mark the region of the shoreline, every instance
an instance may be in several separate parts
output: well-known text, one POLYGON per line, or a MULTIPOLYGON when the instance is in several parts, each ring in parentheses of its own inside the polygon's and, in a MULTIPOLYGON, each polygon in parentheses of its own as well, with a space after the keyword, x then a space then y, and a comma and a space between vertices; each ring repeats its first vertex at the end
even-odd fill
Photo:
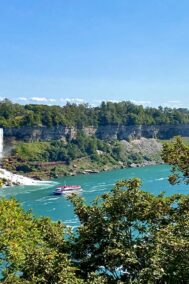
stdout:
MULTIPOLYGON (((70 159, 69 162, 61 161, 41 162, 31 162, 29 156, 22 156, 22 150, 18 156, 11 155, 5 158, 2 162, 2 168, 17 175, 20 175, 28 178, 31 180, 24 180, 20 176, 19 180, 13 181, 17 184, 36 184, 36 181, 41 181, 55 179, 62 176, 74 176, 82 174, 92 174, 106 171, 110 171, 115 169, 132 168, 142 167, 160 164, 162 163, 161 154, 162 145, 158 140, 142 138, 140 139, 132 140, 130 142, 123 140, 113 146, 108 144, 110 153, 105 151, 97 150, 95 155, 85 155, 74 159, 70 159), (113 150, 119 151, 114 153, 113 150)), ((24 146, 30 153, 32 145, 31 143, 24 146)), ((38 159, 34 156, 33 156, 33 161, 38 159)), ((10 183, 12 183, 12 178, 10 178, 10 183)))
MULTIPOLYGON (((139 168, 151 166, 161 165, 165 164, 161 161, 162 162, 156 161, 144 161, 146 162, 138 163, 133 163, 130 165, 119 164, 119 162, 117 165, 111 166, 110 165, 102 167, 103 168, 95 167, 93 168, 87 167, 84 169, 73 167, 69 168, 69 171, 63 174, 62 173, 53 177, 49 177, 48 181, 53 179, 53 180, 60 177, 71 176, 84 175, 97 174, 103 172, 107 172, 118 169, 122 169, 139 168)), ((36 177, 36 173, 33 175, 36 177)), ((39 176, 37 177, 38 179, 39 177, 39 176)), ((40 181, 42 181, 41 179, 40 181)))
POLYGON ((90 174, 94 174, 103 172, 110 171, 118 169, 124 169, 137 168, 141 168, 150 166, 161 165, 165 164, 166 163, 162 162, 148 161, 150 162, 136 163, 132 163, 130 166, 118 165, 115 167, 111 167, 104 169, 100 170, 94 169, 95 170, 87 169, 80 172, 74 172, 70 173, 71 174, 67 176, 74 176, 82 174, 85 175, 90 174))
MULTIPOLYGON (((51 185, 52 184, 53 185, 55 181, 50 179, 44 180, 35 179, 35 178, 22 175, 18 174, 12 173, 10 171, 0 168, 0 178, 3 182, 2 188, 14 186, 18 186, 22 185, 29 186, 51 185)), ((109 167, 101 169, 87 169, 80 171, 76 171, 76 169, 73 170, 68 173, 70 174, 64 175, 58 175, 56 178, 63 176, 72 176, 83 175, 96 174, 102 172, 106 172, 118 169, 135 168, 139 168, 151 166, 160 165, 164 164, 163 162, 149 161, 148 162, 138 163, 133 163, 129 166, 125 166, 119 164, 113 167, 109 167)))
POLYGON ((51 181, 41 181, 28 177, 25 176, 12 173, 11 172, 4 169, 0 168, 0 179, 1 179, 3 183, 2 188, 4 187, 11 186, 16 186, 23 185, 27 186, 31 185, 38 186, 46 184, 53 184, 53 182, 51 181))

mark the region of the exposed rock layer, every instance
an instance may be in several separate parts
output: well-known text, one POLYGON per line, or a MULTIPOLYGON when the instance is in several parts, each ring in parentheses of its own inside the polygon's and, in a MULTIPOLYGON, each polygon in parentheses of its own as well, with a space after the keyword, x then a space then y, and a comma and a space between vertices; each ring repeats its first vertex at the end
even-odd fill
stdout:
MULTIPOLYGON (((86 127, 82 129, 87 136, 95 135, 97 138, 111 140, 127 140, 140 139, 141 137, 148 138, 169 139, 177 135, 189 137, 189 124, 185 125, 139 125, 131 126, 119 125, 121 126, 113 125, 101 126, 97 128, 93 127, 86 127)), ((8 128, 4 128, 4 138, 14 138, 18 140, 33 141, 44 141, 62 139, 68 138, 70 140, 76 137, 78 129, 73 127, 58 126, 49 128, 47 127, 30 127, 8 128)))

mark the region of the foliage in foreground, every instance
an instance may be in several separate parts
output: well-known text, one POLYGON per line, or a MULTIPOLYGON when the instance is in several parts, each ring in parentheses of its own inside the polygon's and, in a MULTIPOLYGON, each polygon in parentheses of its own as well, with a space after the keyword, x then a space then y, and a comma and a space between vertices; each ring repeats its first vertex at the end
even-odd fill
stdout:
POLYGON ((71 246, 72 255, 79 272, 86 280, 89 273, 95 271, 102 266, 104 271, 109 272, 109 280, 116 281, 121 280, 125 283, 187 283, 189 276, 189 196, 174 195, 169 197, 164 197, 163 195, 155 196, 139 189, 140 182, 137 178, 131 180, 118 182, 111 193, 105 194, 93 202, 91 206, 86 205, 82 199, 76 196, 71 198, 75 208, 75 212, 79 217, 81 224, 73 238, 71 246))
POLYGON ((0 210, 1 214, 0 223, 0 240, 1 262, 4 267, 2 283, 108 283, 187 283, 189 276, 189 196, 181 195, 175 195, 168 197, 161 195, 155 196, 140 189, 140 180, 132 179, 118 182, 115 187, 110 193, 104 194, 97 199, 90 205, 86 205, 81 197, 74 196, 70 198, 75 208, 75 212, 79 218, 81 223, 76 232, 67 234, 65 226, 59 222, 53 223, 49 218, 34 218, 30 212, 25 212, 15 200, 0 199, 0 210))
POLYGON ((188 145, 183 141, 181 137, 175 137, 175 139, 173 139, 171 143, 164 143, 163 147, 162 156, 164 162, 170 164, 172 167, 172 174, 169 178, 170 183, 174 185, 183 182, 186 184, 189 184, 189 145, 188 145))
POLYGON ((7 283, 82 283, 75 275, 75 269, 71 264, 66 253, 66 243, 64 239, 64 232, 65 226, 59 222, 54 223, 48 218, 35 219, 30 212, 24 212, 16 200, 10 200, 0 199, 0 210, 1 214, 0 223, 0 252, 1 264, 3 268, 3 278, 0 282, 7 283))

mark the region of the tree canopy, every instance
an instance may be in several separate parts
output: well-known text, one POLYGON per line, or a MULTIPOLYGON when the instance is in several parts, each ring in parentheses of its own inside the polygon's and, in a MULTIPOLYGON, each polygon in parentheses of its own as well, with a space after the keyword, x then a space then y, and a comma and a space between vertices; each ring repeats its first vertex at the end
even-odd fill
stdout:
POLYGON ((3 269, 3 273, 1 282, 6 283, 81 283, 76 281, 75 272, 74 268, 70 263, 66 253, 66 243, 64 239, 64 232, 65 226, 59 222, 58 223, 54 223, 47 218, 35 219, 30 212, 24 212, 16 200, 10 200, 0 199, 0 206, 1 215, 0 222, 0 253, 1 251, 0 259, 3 269))
POLYGON ((87 279, 89 273, 99 270, 99 268, 103 268, 101 271, 105 277, 108 272, 109 278, 109 283, 118 283, 119 280, 125 283, 186 283, 189 278, 189 259, 188 255, 189 251, 189 237, 188 233, 189 227, 189 196, 174 195, 169 197, 161 195, 155 196, 140 189, 140 182, 137 178, 118 182, 113 190, 109 193, 103 195, 95 200, 92 205, 86 205, 80 197, 75 196, 70 198, 75 206, 75 212, 79 218, 82 225, 78 227, 77 234, 73 237, 71 249, 73 258, 82 276, 87 279))
POLYGON ((54 106, 30 104, 26 105, 21 105, 13 103, 6 99, 0 102, 0 127, 41 126, 45 126, 49 127, 56 126, 72 126, 80 128, 87 126, 125 125, 151 125, 155 124, 159 125, 164 124, 173 124, 173 125, 189 123, 189 110, 185 109, 186 108, 172 109, 167 107, 163 108, 164 107, 155 108, 149 107, 145 108, 141 105, 136 105, 128 101, 118 102, 120 103, 106 102, 102 102, 101 106, 92 107, 87 104, 82 104, 78 105, 74 104, 68 104, 64 106, 54 106))

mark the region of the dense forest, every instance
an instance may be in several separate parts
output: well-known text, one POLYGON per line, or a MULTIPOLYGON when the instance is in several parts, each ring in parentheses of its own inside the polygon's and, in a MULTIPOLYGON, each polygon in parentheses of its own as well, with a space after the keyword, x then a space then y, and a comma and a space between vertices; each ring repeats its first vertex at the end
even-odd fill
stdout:
POLYGON ((120 103, 106 102, 102 102, 100 106, 92 107, 87 104, 82 104, 78 105, 74 104, 68 104, 64 106, 53 106, 32 104, 24 105, 13 103, 7 99, 0 102, 0 127, 10 127, 33 126, 45 126, 49 127, 61 125, 66 126, 74 126, 80 128, 87 126, 98 126, 111 124, 112 125, 150 125, 173 124, 173 125, 189 123, 189 110, 185 108, 177 108, 179 109, 164 107, 155 108, 149 107, 144 108, 142 105, 136 105, 128 101, 118 102, 120 103))

